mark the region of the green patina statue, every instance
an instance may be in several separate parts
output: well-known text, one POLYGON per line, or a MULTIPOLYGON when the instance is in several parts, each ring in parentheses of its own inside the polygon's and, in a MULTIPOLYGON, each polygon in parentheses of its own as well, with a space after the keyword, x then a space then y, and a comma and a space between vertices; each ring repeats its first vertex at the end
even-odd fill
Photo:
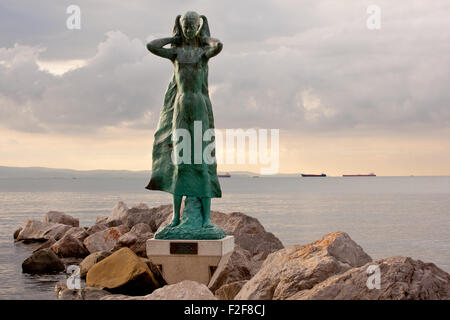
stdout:
POLYGON ((214 145, 214 136, 208 143, 201 139, 200 148, 193 132, 200 128, 202 138, 206 130, 214 130, 214 119, 208 89, 208 60, 222 51, 222 44, 219 40, 211 38, 208 23, 206 17, 191 11, 176 17, 173 33, 173 37, 156 39, 147 44, 148 50, 154 54, 171 60, 174 65, 174 74, 166 92, 164 102, 154 140, 152 155, 152 177, 146 189, 166 191, 173 194, 173 218, 170 224, 159 229, 155 235, 155 239, 220 239, 225 237, 225 232, 220 228, 212 223, 210 214, 211 198, 221 197, 221 190, 217 175, 217 167, 215 159, 215 148, 210 154, 214 161, 206 161, 203 157, 204 151, 214 145), (183 148, 182 152, 191 151, 183 155, 184 161, 176 161, 178 143, 182 143, 190 149, 183 148), (183 131, 188 133, 190 141, 179 141, 179 136, 175 133, 183 131), (185 207, 183 211, 183 216, 180 221, 180 212, 183 196, 185 196, 185 207), (201 153, 200 161, 196 157, 201 153), (169 48, 163 47, 171 43, 169 48))

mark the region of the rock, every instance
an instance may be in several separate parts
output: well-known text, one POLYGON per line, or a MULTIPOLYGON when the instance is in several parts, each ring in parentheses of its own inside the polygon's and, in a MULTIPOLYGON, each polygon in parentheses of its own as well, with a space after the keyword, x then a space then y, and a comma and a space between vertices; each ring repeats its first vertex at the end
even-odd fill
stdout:
POLYGON ((104 297, 112 294, 101 289, 90 287, 83 288, 79 289, 70 289, 66 288, 59 288, 59 290, 55 289, 57 291, 57 295, 58 299, 63 300, 99 300, 104 297))
POLYGON ((97 223, 99 224, 95 224, 87 229, 86 232, 89 234, 87 235, 91 235, 97 232, 111 228, 105 223, 97 223))
POLYGON ((118 242, 118 240, 121 236, 129 231, 128 227, 122 225, 117 227, 112 227, 92 234, 85 239, 83 243, 90 253, 93 253, 99 251, 111 251, 115 247, 118 242))
POLYGON ((140 204, 135 206, 128 210, 127 214, 125 218, 125 222, 129 228, 131 228, 136 225, 140 223, 144 223, 150 226, 151 230, 153 233, 157 231, 159 226, 165 221, 172 215, 172 205, 165 205, 157 207, 152 208, 148 208, 145 204, 140 204))
POLYGON ((120 201, 113 208, 106 220, 106 223, 117 222, 119 222, 119 225, 124 223, 128 210, 128 208, 124 202, 120 201))
POLYGON ((140 295, 149 293, 160 287, 154 276, 149 269, 146 263, 141 260, 133 251, 128 248, 122 248, 96 264, 89 269, 86 278, 86 282, 88 286, 107 290, 113 293, 118 293, 130 295, 140 295))
POLYGON ((283 248, 281 241, 270 232, 266 232, 264 228, 257 219, 238 212, 226 214, 220 212, 212 211, 211 214, 213 222, 226 231, 226 234, 235 236, 235 250, 215 282, 210 288, 213 292, 225 284, 242 280, 248 280, 257 273, 266 257, 271 253, 283 248))
POLYGON ((79 227, 73 227, 66 232, 65 235, 71 235, 78 240, 82 242, 83 242, 85 238, 89 236, 89 234, 86 229, 79 227))
POLYGON ((43 222, 48 223, 58 223, 67 225, 75 227, 79 227, 79 219, 75 218, 70 215, 66 214, 62 212, 54 211, 49 211, 49 212, 45 214, 43 221, 43 222))
POLYGON ((89 255, 89 251, 85 247, 81 241, 77 239, 74 235, 70 234, 65 234, 61 239, 51 246, 51 248, 58 256, 63 257, 70 257, 83 258, 89 255))
POLYGON ((103 216, 97 216, 95 224, 103 223, 103 224, 107 222, 108 217, 106 216, 107 217, 103 216))
POLYGON ((398 256, 378 260, 357 268, 353 268, 341 274, 331 277, 310 289, 301 291, 291 296, 290 299, 303 300, 315 300, 319 299, 324 300, 378 300, 450 300, 450 275, 432 263, 427 263, 407 257, 399 257, 398 256), (381 279, 380 288, 368 289, 367 282, 370 276, 368 269, 370 265, 375 265, 379 267, 381 279))
POLYGON ((263 253, 271 253, 281 249, 284 247, 279 239, 269 232, 266 232, 261 223, 255 218, 239 212, 235 212, 227 214, 214 211, 211 214, 213 222, 225 230, 226 234, 235 236, 235 243, 247 251, 253 256, 263 253))
POLYGON ((49 248, 54 244, 57 242, 52 236, 51 238, 38 247, 34 250, 33 249, 33 253, 38 251, 42 249, 49 248))
POLYGON ((81 278, 85 278, 88 271, 91 267, 102 260, 112 254, 108 251, 99 251, 89 255, 85 258, 83 259, 79 265, 80 269, 80 276, 81 278))
POLYGON ((17 237, 17 241, 27 241, 25 242, 41 241, 39 242, 45 241, 53 237, 56 241, 57 240, 61 239, 66 232, 72 227, 64 224, 54 223, 49 223, 32 220, 27 219, 24 224, 23 228, 19 233, 17 237))
POLYGON ((128 247, 132 250, 138 255, 141 256, 146 257, 146 240, 153 238, 153 234, 151 231, 150 226, 144 223, 139 223, 132 227, 132 228, 129 232, 121 236, 119 239, 115 249, 119 247, 128 247))
POLYGON ((346 233, 340 232, 336 232, 325 235, 322 239, 306 245, 289 247, 278 251, 269 255, 256 275, 249 280, 235 297, 236 300, 288 299, 298 292, 304 290, 310 289, 319 283, 334 275, 342 273, 354 267, 361 267, 372 260, 346 233))
POLYGON ((252 272, 252 258, 249 252, 236 245, 234 250, 230 258, 222 271, 214 283, 210 288, 214 292, 221 287, 226 284, 231 283, 238 281, 245 280, 249 280, 256 271, 252 272))
POLYGON ((29 257, 22 263, 22 270, 24 273, 39 274, 47 274, 64 271, 65 269, 64 263, 58 257, 51 249, 47 248, 38 251, 34 253, 29 257))
POLYGON ((209 289, 206 285, 193 281, 189 280, 185 280, 178 283, 170 285, 167 285, 154 291, 153 293, 148 295, 144 297, 144 300, 218 300, 209 289))
POLYGON ((22 229, 22 227, 21 227, 16 230, 15 231, 13 235, 13 238, 16 240, 18 236, 22 229))
POLYGON ((239 281, 228 283, 224 285, 215 291, 215 296, 220 300, 233 300, 234 298, 237 294, 242 288, 247 281, 248 280, 241 280, 243 281, 239 281))

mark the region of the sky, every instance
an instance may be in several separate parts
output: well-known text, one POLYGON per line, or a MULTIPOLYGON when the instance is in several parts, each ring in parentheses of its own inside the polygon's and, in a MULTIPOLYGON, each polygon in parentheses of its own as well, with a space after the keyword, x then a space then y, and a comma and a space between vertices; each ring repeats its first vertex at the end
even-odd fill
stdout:
MULTIPOLYGON (((171 35, 175 17, 189 10, 197 11, 208 18, 212 36, 223 41, 224 51, 209 61, 209 86, 216 128, 223 130, 232 128, 279 129, 279 173, 326 173, 330 175, 374 172, 379 175, 450 175, 450 21, 450 2, 445 0, 425 1, 352 0, 258 1, 188 1, 44 0, 40 1, 2 0, 0 4, 0 166, 40 166, 57 168, 150 170, 153 138, 165 92, 173 71, 171 62, 150 54, 144 45, 150 40, 171 35), (81 11, 81 28, 71 30, 66 27, 67 6, 77 4, 81 11), (367 26, 367 7, 373 4, 381 9, 381 29, 371 31, 367 26)), ((257 172, 262 165, 219 164, 219 171, 249 170, 257 172)))

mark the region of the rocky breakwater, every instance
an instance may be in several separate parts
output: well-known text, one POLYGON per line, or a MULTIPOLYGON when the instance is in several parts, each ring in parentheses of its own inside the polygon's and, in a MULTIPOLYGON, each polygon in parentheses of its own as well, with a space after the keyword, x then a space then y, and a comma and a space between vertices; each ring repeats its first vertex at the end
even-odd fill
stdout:
POLYGON ((450 299, 450 275, 442 270, 432 263, 427 263, 407 257, 393 257, 373 261, 345 232, 336 232, 325 235, 322 239, 306 245, 289 247, 278 251, 268 256, 260 270, 252 279, 245 283, 234 298, 238 300, 264 300, 279 299, 302 300, 316 299, 337 300, 343 299, 376 300, 393 300, 416 299, 422 300, 435 299, 450 299))
POLYGON ((250 300, 293 299, 297 300, 316 299, 450 299, 450 275, 432 263, 427 263, 407 257, 392 257, 373 261, 367 253, 344 232, 331 233, 312 243, 284 248, 280 240, 262 226, 257 219, 238 212, 228 213, 212 212, 213 222, 235 237, 235 249, 225 268, 219 275, 215 283, 210 287, 191 281, 185 281, 172 285, 166 285, 158 269, 145 256, 145 243, 159 229, 171 220, 172 207, 168 205, 151 208, 142 203, 129 209, 123 202, 119 202, 107 217, 98 217, 96 224, 89 227, 80 227, 76 219, 67 215, 50 213, 41 221, 26 220, 23 227, 14 232, 14 238, 25 243, 39 242, 40 246, 23 262, 22 271, 32 273, 45 273, 64 272, 68 264, 79 264, 81 277, 85 277, 87 286, 77 290, 68 289, 64 282, 55 287, 59 299, 108 299, 131 300, 176 299, 237 299, 250 300), (370 270, 378 270, 378 287, 368 286, 370 270))

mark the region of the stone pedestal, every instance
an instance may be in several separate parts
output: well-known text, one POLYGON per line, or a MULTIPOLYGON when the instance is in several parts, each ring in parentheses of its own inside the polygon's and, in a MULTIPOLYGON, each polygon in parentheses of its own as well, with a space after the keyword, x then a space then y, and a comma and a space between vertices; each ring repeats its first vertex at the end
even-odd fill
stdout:
POLYGON ((219 240, 174 240, 148 239, 146 246, 147 256, 151 262, 159 267, 165 280, 169 284, 173 284, 185 280, 193 280, 208 285, 212 284, 223 269, 234 249, 234 236, 227 236, 219 240))

